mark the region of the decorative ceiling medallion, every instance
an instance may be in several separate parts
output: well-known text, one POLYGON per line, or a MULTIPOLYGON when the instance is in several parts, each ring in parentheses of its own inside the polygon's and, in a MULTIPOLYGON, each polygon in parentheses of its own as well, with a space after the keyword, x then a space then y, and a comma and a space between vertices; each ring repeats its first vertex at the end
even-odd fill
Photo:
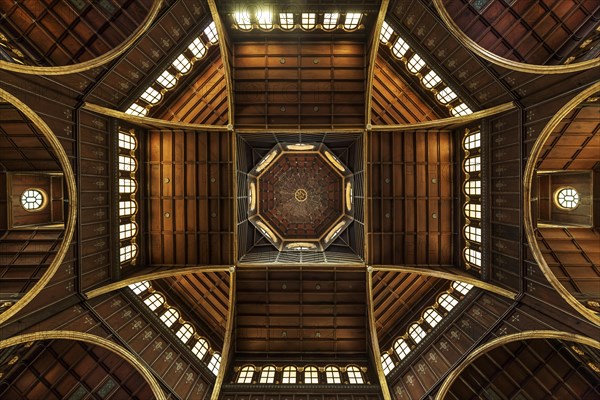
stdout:
POLYGON ((353 174, 324 144, 312 143, 300 143, 290 144, 282 143, 275 146, 249 173, 248 192, 248 217, 251 222, 271 244, 281 251, 324 251, 347 228, 354 219, 353 190, 354 183, 353 174))

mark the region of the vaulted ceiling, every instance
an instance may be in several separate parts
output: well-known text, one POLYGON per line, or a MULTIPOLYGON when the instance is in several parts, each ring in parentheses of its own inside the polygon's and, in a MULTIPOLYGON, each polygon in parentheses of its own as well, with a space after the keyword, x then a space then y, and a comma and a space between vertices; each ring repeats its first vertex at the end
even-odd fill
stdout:
MULTIPOLYGON (((237 15, 255 15, 261 7, 230 1, 162 0, 0 1, 0 131, 0 186, 8 189, 0 202, 0 276, 0 393, 2 398, 152 398, 268 399, 272 398, 327 399, 433 398, 440 390, 450 398, 545 398, 554 395, 588 398, 599 396, 598 266, 597 237, 598 134, 597 71, 599 5, 593 2, 529 1, 369 0, 282 2, 270 5, 275 27, 261 27, 258 13, 246 30, 237 15), (352 172, 354 220, 324 251, 279 251, 249 219, 248 174, 280 143, 322 143, 352 172), (587 170, 593 183, 587 215, 592 223, 580 230, 537 225, 540 204, 527 202, 532 180, 527 181, 528 156, 538 151, 532 170, 587 170), (469 242, 462 229, 471 222, 464 212, 467 150, 461 141, 468 131, 481 132, 481 215, 476 221, 483 233, 480 245, 469 242), (136 212, 131 219, 119 215, 119 132, 134 132, 138 146, 127 154, 137 158, 136 212), (43 228, 18 206, 20 192, 39 184, 26 180, 29 174, 55 174, 48 185, 53 205, 43 228), (326 365, 338 365, 344 375, 341 385, 282 385, 282 373, 286 365, 317 365, 323 384, 326 365), (133 241, 119 241, 119 225, 134 220, 138 229, 133 241), (256 368, 255 385, 237 383, 241 368, 247 364, 256 368), (257 383, 259 371, 270 364, 276 366, 276 383, 257 383), (348 371, 353 364, 363 369, 365 385, 350 385, 348 371), (482 268, 475 268, 462 253, 466 246, 481 252, 482 268), (139 250, 131 262, 121 262, 123 243, 134 243, 139 250), (325 13, 340 12, 339 25, 323 30, 325 13), (362 14, 356 29, 342 26, 347 13, 362 14), (302 13, 314 13, 319 27, 301 26, 302 13), (439 296, 447 293, 457 300, 453 310, 445 309, 439 296), (278 13, 292 13, 296 26, 286 29, 278 13), (451 285, 458 280, 475 286, 463 294, 451 285), (411 349, 400 357, 397 339, 405 340, 411 349), (417 323, 425 336, 415 339, 408 330, 417 323), (177 310, 177 317, 165 325, 164 310, 177 310), (165 300, 155 309, 147 307, 155 294, 165 300), (577 94, 582 101, 565 112, 563 108, 577 94), (427 308, 439 313, 440 321, 425 318, 427 308), (212 370, 213 355, 221 355, 221 369, 212 370), (388 356, 395 366, 386 371, 380 358, 388 356), (137 292, 130 289, 138 281, 149 283, 137 292), (206 353, 197 354, 202 339, 207 343, 206 353), (179 335, 191 326, 188 343, 179 335), (383 41, 382 27, 394 31, 383 41), (548 131, 555 115, 561 122, 548 131), (442 97, 445 87, 455 96, 442 97)), ((260 196, 278 196, 266 186, 260 196)), ((277 214, 277 221, 287 227, 286 215, 277 214)))

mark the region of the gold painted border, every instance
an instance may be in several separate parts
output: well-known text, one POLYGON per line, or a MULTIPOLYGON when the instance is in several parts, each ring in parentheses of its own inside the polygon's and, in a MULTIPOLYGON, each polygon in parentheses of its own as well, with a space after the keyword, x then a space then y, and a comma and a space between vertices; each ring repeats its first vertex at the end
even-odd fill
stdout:
POLYGON ((25 65, 18 64, 5 61, 0 61, 0 69, 26 74, 35 75, 59 75, 72 74, 86 71, 103 65, 114 59, 123 53, 129 48, 147 31, 158 14, 163 4, 163 0, 154 0, 152 7, 149 13, 143 22, 126 41, 117 46, 106 53, 100 56, 84 62, 63 66, 54 66, 48 67, 25 65))
POLYGON ((127 278, 89 291, 84 294, 88 300, 113 291, 120 289, 141 281, 150 281, 169 277, 173 277, 197 273, 220 272, 228 272, 231 266, 227 265, 224 266, 208 265, 206 266, 197 266, 172 270, 165 270, 157 272, 149 272, 149 273, 127 278))
POLYGON ((533 224, 531 204, 532 185, 538 159, 547 140, 555 129, 568 114, 587 98, 600 90, 600 82, 597 82, 581 92, 573 98, 558 111, 550 120, 543 129, 533 146, 526 165, 523 180, 524 197, 523 195, 524 224, 526 235, 526 239, 534 258, 539 266, 544 275, 561 297, 587 319, 596 325, 600 327, 600 316, 595 312, 587 308, 572 295, 558 280, 548 265, 542 254, 537 241, 533 224))
POLYGON ((166 400, 166 397, 159 384, 150 371, 131 353, 121 346, 107 339, 89 333, 74 331, 58 330, 56 331, 43 331, 15 336, 6 340, 0 341, 0 349, 2 349, 21 344, 34 341, 47 340, 67 340, 83 342, 101 347, 122 357, 141 374, 150 387, 157 400, 166 400))
POLYGON ((142 116, 136 116, 120 111, 101 106, 96 104, 85 102, 82 108, 95 113, 109 117, 115 118, 145 127, 158 127, 170 129, 182 129, 202 131, 228 131, 227 126, 219 125, 207 125, 172 121, 142 116))
POLYGON ((366 84, 365 99, 365 123, 367 127, 371 124, 372 114, 372 101, 373 85, 375 70, 375 64, 377 59, 380 42, 379 38, 389 4, 389 0, 382 0, 375 25, 373 28, 372 39, 368 63, 368 68, 366 84))
POLYGON ((230 356, 232 349, 233 335, 235 324, 234 317, 235 319, 236 289, 236 267, 230 267, 229 303, 228 316, 227 320, 223 346, 221 356, 221 363, 211 396, 211 400, 218 400, 224 379, 228 371, 228 367, 230 356))
POLYGON ((51 264, 43 275, 29 291, 11 307, 0 315, 0 325, 5 322, 23 308, 45 287, 56 272, 64 259, 71 243, 75 229, 77 213, 77 192, 74 174, 68 157, 59 140, 42 118, 37 115, 34 111, 16 97, 4 90, 0 88, 0 99, 8 102, 22 112, 44 136, 57 156, 61 165, 68 193, 68 201, 67 221, 63 238, 57 253, 51 264))
POLYGON ((593 59, 572 64, 564 65, 542 65, 523 63, 507 59, 496 54, 484 48, 478 44, 461 30, 456 24, 445 8, 442 0, 433 0, 433 3, 440 17, 453 36, 464 46, 473 52, 477 55, 494 64, 511 70, 534 74, 557 74, 577 72, 600 66, 600 57, 593 59))
POLYGON ((508 102, 483 110, 477 111, 467 115, 450 117, 428 121, 420 122, 409 124, 383 125, 372 125, 372 131, 386 131, 409 130, 415 130, 431 128, 445 128, 456 127, 474 121, 491 116, 515 109, 516 107, 515 102, 508 102))
POLYGON ((443 279, 464 282, 484 290, 494 293, 512 300, 516 300, 518 293, 505 289, 493 284, 478 279, 460 270, 456 269, 456 271, 451 270, 423 268, 404 266, 382 265, 374 265, 373 270, 377 271, 394 272, 411 274, 415 274, 423 276, 428 276, 443 279))
POLYGON ((369 266, 366 271, 367 279, 367 308, 369 329, 371 346, 372 353, 374 358, 373 362, 375 366, 381 389, 384 399, 391 399, 391 395, 381 361, 381 353, 377 333, 374 306, 372 274, 373 268, 369 266))
POLYGON ((496 338, 481 346, 467 356, 456 368, 451 371, 442 384, 434 400, 444 400, 454 382, 462 372, 480 356, 500 346, 513 342, 534 339, 557 339, 570 341, 600 349, 600 342, 589 337, 576 334, 558 331, 544 330, 532 330, 508 335, 496 338))

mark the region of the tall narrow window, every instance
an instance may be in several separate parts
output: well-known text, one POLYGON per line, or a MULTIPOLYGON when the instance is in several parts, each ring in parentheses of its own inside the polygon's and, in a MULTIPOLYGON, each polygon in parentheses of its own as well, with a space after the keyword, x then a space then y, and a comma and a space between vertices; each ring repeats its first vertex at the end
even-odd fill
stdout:
POLYGON ((423 317, 427 324, 433 328, 434 327, 442 320, 442 316, 434 309, 433 308, 429 308, 424 312, 423 317))
POLYGON ((341 382, 341 377, 339 368, 334 366, 329 366, 325 368, 326 382, 329 384, 340 384, 341 382))
POLYGON ((169 308, 160 316, 160 320, 168 327, 170 327, 179 319, 180 315, 178 311, 174 308, 169 308))
POLYGON ((409 327, 408 332, 409 335, 413 341, 417 344, 426 336, 426 333, 419 324, 415 323, 409 327))
POLYGON ((240 384, 248 384, 252 383, 253 378, 255 370, 253 366, 244 366, 240 371, 238 376, 237 383, 240 384))
POLYGON ((144 292, 150 288, 150 283, 147 281, 142 281, 140 282, 134 283, 129 285, 128 287, 135 293, 133 294, 139 295, 144 292))
POLYGON ((458 300, 449 294, 447 293, 442 293, 438 298, 438 304, 449 312, 458 304, 458 300))
POLYGON ((207 50, 206 47, 200 38, 195 38, 192 42, 188 47, 189 50, 193 53, 195 58, 197 59, 201 59, 205 55, 207 50))
POLYGON ((152 311, 154 311, 160 307, 165 303, 165 298, 159 293, 153 293, 145 299, 144 300, 145 305, 152 311))
POLYGON ((192 349, 192 352, 201 360, 205 356, 209 349, 209 345, 207 341, 205 339, 201 338, 196 343, 192 349))
POLYGON ((394 44, 392 48, 392 53, 398 58, 402 58, 407 52, 410 48, 406 42, 400 37, 398 37, 394 44))
POLYGON ((358 28, 359 25, 361 20, 362 14, 360 13, 346 13, 344 24, 344 28, 348 30, 352 30, 358 28))
POLYGON ((379 39, 382 43, 387 44, 392 35, 393 35, 394 31, 386 21, 383 21, 382 27, 380 32, 380 36, 379 39))
POLYGON ((319 383, 319 379, 317 367, 309 366, 304 369, 304 383, 307 384, 317 384, 319 383))
POLYGON ((361 372, 359 367, 353 366, 348 366, 346 370, 348 377, 348 382, 351 384, 363 384, 364 380, 361 372))
POLYGON ((188 323, 184 323, 179 329, 176 333, 176 335, 184 344, 187 343, 194 333, 194 329, 192 325, 188 323))
POLYGON ((218 373, 221 363, 221 354, 215 352, 212 357, 208 365, 209 370, 215 375, 218 375, 218 373))
POLYGON ((279 15, 280 23, 280 27, 285 30, 289 30, 293 29, 295 25, 294 22, 294 14, 292 13, 280 13, 279 15))
POLYGON ((173 67, 178 70, 181 74, 185 74, 190 71, 192 65, 185 55, 181 54, 172 62, 173 67))
POLYGON ((303 29, 310 30, 315 28, 316 24, 316 14, 314 13, 302 13, 301 16, 301 26, 303 29))
POLYGON ((266 366, 262 368, 260 376, 259 383, 264 384, 270 384, 274 383, 276 370, 274 366, 266 366))
POLYGON ((406 357, 411 350, 409 346, 405 340, 403 339, 398 339, 394 344, 394 350, 399 359, 402 360, 406 357))
POLYGON ((211 44, 214 44, 218 42, 218 33, 217 31, 215 22, 213 21, 205 28, 204 32, 207 38, 211 44))
POLYGON ((135 244, 131 244, 120 247, 120 263, 123 263, 131 261, 137 256, 137 245, 135 244))
POLYGON ((455 280, 452 284, 453 289, 454 289, 463 295, 465 295, 469 293, 469 292, 473 287, 473 285, 467 283, 456 281, 455 280))
POLYGON ((282 379, 282 383, 285 384, 295 384, 297 381, 297 371, 296 367, 292 366, 285 366, 283 370, 282 379))
POLYGON ((339 13, 325 13, 323 19, 323 29, 328 30, 332 30, 336 28, 339 17, 339 13))
POLYGON ((382 353, 384 354, 381 357, 381 361, 383 369, 384 375, 388 375, 395 367, 395 365, 390 355, 386 353, 382 353))

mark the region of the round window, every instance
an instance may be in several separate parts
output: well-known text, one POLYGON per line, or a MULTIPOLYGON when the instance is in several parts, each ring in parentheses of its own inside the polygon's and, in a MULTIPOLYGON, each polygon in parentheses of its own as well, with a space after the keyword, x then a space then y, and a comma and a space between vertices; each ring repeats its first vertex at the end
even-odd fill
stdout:
POLYGON ((580 196, 578 192, 572 187, 567 187, 569 188, 565 188, 559 189, 556 193, 555 198, 556 202, 559 207, 564 209, 571 210, 577 208, 580 203, 580 196))
POLYGON ((45 204, 45 195, 41 190, 37 189, 26 189, 23 193, 21 197, 21 204, 24 209, 28 211, 37 211, 43 208, 45 204))

